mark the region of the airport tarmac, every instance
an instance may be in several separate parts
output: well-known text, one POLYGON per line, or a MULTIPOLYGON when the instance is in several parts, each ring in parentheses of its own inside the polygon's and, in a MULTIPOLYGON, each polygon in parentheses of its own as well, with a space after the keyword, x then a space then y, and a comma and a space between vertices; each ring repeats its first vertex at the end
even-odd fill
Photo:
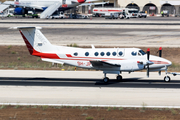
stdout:
POLYGON ((142 106, 144 102, 147 106, 167 106, 175 107, 180 106, 180 95, 179 97, 180 89, 180 81, 179 76, 173 77, 175 76, 170 75, 172 79, 171 83, 166 83, 163 81, 164 73, 162 73, 162 76, 159 76, 157 72, 150 73, 150 78, 146 78, 146 72, 135 72, 130 74, 126 73, 122 73, 124 80, 120 82, 115 80, 116 75, 107 75, 111 80, 108 84, 104 84, 102 80, 103 76, 102 71, 44 71, 22 70, 0 70, 0 103, 15 103, 19 104, 23 103, 34 104, 55 104, 94 105, 110 105, 127 106, 125 105, 134 106, 142 106))
MULTIPOLYGON (((113 47, 118 46, 118 47, 123 46, 130 46, 135 47, 139 46, 154 47, 180 47, 180 43, 179 39, 180 35, 180 31, 179 26, 158 26, 158 25, 153 27, 151 26, 139 26, 137 27, 133 26, 129 28, 128 25, 123 25, 123 27, 120 25, 80 25, 74 25, 64 24, 58 25, 52 24, 42 24, 40 25, 36 25, 34 26, 39 26, 43 28, 41 31, 47 38, 52 44, 57 45, 65 45, 63 46, 69 45, 75 43, 81 46, 91 46, 89 45, 93 44, 96 46, 109 46, 113 47)), ((0 24, 0 45, 25 45, 25 44, 18 30, 13 30, 7 28, 11 27, 19 26, 21 25, 12 24, 14 25, 4 24, 0 24)), ((29 24, 22 24, 21 26, 33 26, 35 25, 29 24)))
POLYGON ((55 20, 51 20, 44 19, 46 20, 39 19, 25 18, 21 19, 9 18, 2 20, 0 20, 0 45, 25 45, 25 44, 18 30, 7 29, 11 27, 24 26, 38 26, 43 28, 42 32, 48 39, 52 44, 57 45, 62 45, 66 46, 75 43, 81 46, 90 46, 92 43, 96 46, 105 46, 118 47, 125 46, 140 47, 144 46, 149 47, 180 47, 180 43, 179 39, 180 35, 180 28, 179 30, 180 21, 179 23, 180 17, 175 18, 173 17, 169 18, 153 17, 149 17, 146 19, 142 19, 136 18, 138 19, 122 20, 106 20, 103 18, 94 18, 93 20, 87 19, 71 19, 55 20))

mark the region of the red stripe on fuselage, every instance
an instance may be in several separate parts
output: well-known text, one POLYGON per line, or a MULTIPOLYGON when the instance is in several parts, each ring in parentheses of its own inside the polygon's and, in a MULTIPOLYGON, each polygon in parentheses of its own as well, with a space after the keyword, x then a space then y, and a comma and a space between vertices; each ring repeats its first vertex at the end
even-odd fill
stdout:
POLYGON ((170 64, 167 62, 161 61, 151 60, 149 60, 155 64, 170 64))
POLYGON ((124 10, 103 10, 99 9, 101 10, 95 9, 92 11, 96 11, 105 12, 122 12, 124 10))
POLYGON ((72 55, 70 54, 66 54, 67 57, 72 57, 72 55))

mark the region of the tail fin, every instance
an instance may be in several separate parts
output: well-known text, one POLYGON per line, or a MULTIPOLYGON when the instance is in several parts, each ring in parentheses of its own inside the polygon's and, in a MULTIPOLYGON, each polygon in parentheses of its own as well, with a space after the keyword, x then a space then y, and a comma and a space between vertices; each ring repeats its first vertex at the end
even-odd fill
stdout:
POLYGON ((40 30, 42 28, 38 27, 15 27, 12 29, 19 29, 20 32, 24 40, 29 51, 31 55, 35 55, 37 53, 52 53, 50 52, 54 51, 53 45, 48 41, 46 37, 42 34, 40 30))

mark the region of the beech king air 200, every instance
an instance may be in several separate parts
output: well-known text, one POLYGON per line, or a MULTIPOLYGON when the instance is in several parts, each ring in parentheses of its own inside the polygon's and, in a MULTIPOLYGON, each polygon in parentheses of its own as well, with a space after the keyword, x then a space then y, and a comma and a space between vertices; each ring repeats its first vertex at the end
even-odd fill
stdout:
MULTIPOLYGON (((41 32, 39 27, 14 27, 10 29, 18 29, 23 38, 30 53, 32 55, 40 57, 44 61, 61 64, 66 64, 83 68, 91 69, 102 70, 104 74, 104 78, 103 80, 106 84, 109 80, 109 78, 105 76, 107 75, 105 74, 117 74, 117 80, 122 80, 121 72, 132 72, 147 69, 147 75, 149 78, 149 72, 154 71, 159 71, 159 74, 161 74, 161 71, 165 70, 166 76, 164 77, 164 81, 166 82, 170 82, 170 77, 166 75, 168 74, 167 69, 172 63, 168 60, 165 59, 161 57, 162 52, 162 48, 159 49, 159 56, 150 55, 150 49, 148 48, 146 54, 143 50, 136 48, 95 48, 92 44, 92 48, 90 49, 75 48, 71 47, 59 46, 52 45, 47 39, 41 32)), ((176 73, 172 73, 170 74, 177 75, 177 73, 176 73)))

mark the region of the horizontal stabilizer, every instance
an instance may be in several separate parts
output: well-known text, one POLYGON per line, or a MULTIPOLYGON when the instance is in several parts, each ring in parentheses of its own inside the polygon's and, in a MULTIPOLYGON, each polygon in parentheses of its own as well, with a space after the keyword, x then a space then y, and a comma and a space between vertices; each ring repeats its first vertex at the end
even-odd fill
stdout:
POLYGON ((12 27, 8 29, 36 29, 34 28, 39 29, 43 29, 40 27, 12 27))

